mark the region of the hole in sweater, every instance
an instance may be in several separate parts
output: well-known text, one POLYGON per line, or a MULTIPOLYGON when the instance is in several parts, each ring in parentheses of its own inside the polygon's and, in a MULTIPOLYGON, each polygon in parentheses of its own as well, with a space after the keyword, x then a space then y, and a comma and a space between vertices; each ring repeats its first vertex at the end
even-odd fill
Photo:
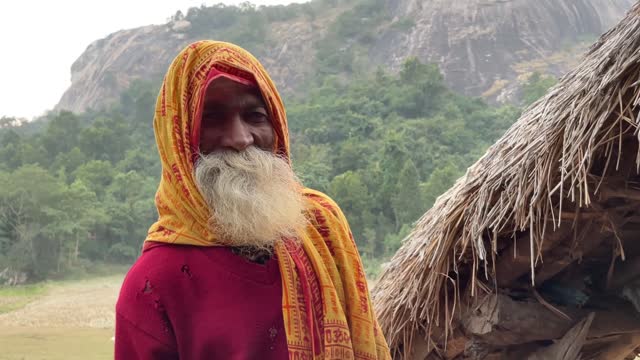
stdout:
POLYGON ((192 274, 188 265, 187 266, 186 264, 182 266, 181 271, 190 278, 192 278, 192 274))
POLYGON ((148 279, 147 279, 145 283, 145 285, 142 292, 145 294, 149 294, 152 293, 153 289, 153 287, 148 279))

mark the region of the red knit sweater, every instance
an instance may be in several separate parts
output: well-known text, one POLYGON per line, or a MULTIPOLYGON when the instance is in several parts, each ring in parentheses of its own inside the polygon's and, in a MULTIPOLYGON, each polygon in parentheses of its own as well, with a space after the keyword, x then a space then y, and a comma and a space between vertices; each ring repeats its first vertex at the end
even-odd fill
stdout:
POLYGON ((282 285, 277 259, 270 259, 263 265, 251 262, 222 247, 203 247, 162 244, 157 243, 146 249, 130 270, 124 281, 116 307, 115 360, 142 359, 182 359, 186 360, 209 359, 241 360, 252 359, 288 360, 288 355, 282 311, 282 285))

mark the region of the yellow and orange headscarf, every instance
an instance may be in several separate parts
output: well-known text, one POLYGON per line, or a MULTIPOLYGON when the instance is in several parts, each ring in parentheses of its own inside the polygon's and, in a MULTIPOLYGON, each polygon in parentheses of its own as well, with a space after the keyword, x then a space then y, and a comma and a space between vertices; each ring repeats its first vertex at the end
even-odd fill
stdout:
MULTIPOLYGON (((359 255, 346 220, 338 206, 324 194, 310 189, 303 189, 307 202, 309 224, 297 241, 285 240, 277 242, 275 250, 282 276, 283 292, 283 312, 290 359, 390 359, 389 350, 375 317, 368 293, 367 283, 359 255)), ((149 230, 145 245, 155 242, 209 246, 219 245, 207 226, 209 211, 195 184, 194 177, 194 160, 198 152, 197 136, 204 95, 211 72, 221 72, 244 79, 249 79, 259 87, 270 114, 275 133, 275 151, 289 159, 289 142, 286 116, 283 103, 272 81, 258 60, 240 47, 225 42, 201 41, 189 45, 174 60, 165 76, 155 109, 154 128, 162 165, 162 177, 155 199, 160 218, 149 230)))

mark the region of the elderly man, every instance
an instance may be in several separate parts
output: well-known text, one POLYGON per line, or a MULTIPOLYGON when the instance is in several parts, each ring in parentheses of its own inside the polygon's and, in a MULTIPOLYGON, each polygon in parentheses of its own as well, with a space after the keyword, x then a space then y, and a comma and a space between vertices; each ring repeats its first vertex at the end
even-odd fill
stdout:
POLYGON ((160 218, 149 230, 142 254, 126 276, 116 307, 115 359, 390 359, 389 351, 373 313, 361 261, 346 220, 338 206, 324 194, 301 186, 290 166, 287 121, 282 101, 273 83, 262 66, 251 54, 232 44, 202 40, 188 46, 173 61, 164 80, 156 105, 154 128, 162 166, 162 178, 155 199, 160 218))

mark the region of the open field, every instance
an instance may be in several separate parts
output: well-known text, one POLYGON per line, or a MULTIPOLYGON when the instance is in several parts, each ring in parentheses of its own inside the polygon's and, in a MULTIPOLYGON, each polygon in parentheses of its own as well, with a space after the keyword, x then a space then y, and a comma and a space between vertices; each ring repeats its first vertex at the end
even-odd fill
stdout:
POLYGON ((5 360, 58 360, 105 359, 113 359, 113 343, 110 339, 113 335, 113 329, 78 328, 51 327, 41 328, 3 328, 0 331, 0 359, 5 360))
POLYGON ((32 285, 16 287, 0 288, 0 315, 6 313, 19 309, 38 298, 40 296, 45 293, 45 285, 41 284, 32 285))
POLYGON ((54 282, 9 289, 0 289, 0 355, 0 360, 36 360, 113 359, 113 346, 114 308, 123 275, 115 275, 87 280, 54 282))

